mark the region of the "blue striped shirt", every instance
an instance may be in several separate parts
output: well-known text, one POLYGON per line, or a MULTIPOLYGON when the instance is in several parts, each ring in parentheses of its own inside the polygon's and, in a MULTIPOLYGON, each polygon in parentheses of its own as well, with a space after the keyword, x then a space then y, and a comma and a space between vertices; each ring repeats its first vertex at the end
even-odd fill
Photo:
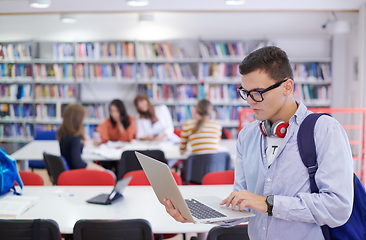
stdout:
POLYGON ((270 168, 268 168, 266 153, 266 142, 258 127, 259 121, 255 121, 243 129, 238 136, 234 191, 246 190, 262 196, 274 195, 273 216, 251 210, 256 216, 241 221, 249 221, 249 235, 251 240, 262 240, 266 239, 275 240, 319 240, 324 239, 319 226, 325 224, 334 227, 344 224, 350 216, 353 200, 353 166, 352 155, 347 135, 338 121, 328 116, 321 116, 318 120, 315 127, 315 141, 317 152, 317 159, 319 167, 315 177, 320 194, 310 194, 309 176, 307 170, 302 161, 298 151, 297 140, 297 134, 301 123, 306 116, 311 113, 301 102, 296 112, 291 118, 286 135, 270 168))

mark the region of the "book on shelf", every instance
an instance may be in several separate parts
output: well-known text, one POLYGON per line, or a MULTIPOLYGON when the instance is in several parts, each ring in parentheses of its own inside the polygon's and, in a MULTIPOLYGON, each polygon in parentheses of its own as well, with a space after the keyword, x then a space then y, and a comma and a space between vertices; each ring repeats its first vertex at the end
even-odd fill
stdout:
POLYGON ((11 195, 10 196, 11 192, 0 199, 0 218, 4 218, 6 219, 13 218, 17 218, 26 211, 40 201, 40 197, 34 196, 11 195))

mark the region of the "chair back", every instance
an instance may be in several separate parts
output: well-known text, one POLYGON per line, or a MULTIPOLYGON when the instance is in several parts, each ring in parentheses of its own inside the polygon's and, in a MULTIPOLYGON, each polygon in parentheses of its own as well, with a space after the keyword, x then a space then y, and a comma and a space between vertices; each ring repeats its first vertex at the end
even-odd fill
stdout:
MULTIPOLYGON (((36 130, 35 134, 34 135, 34 140, 56 140, 57 138, 57 131, 55 130, 44 131, 42 130, 36 130)), ((36 160, 31 160, 33 161, 29 161, 29 167, 33 169, 45 169, 46 167, 44 161, 36 160)))
POLYGON ((116 182, 116 178, 115 178, 114 174, 108 171, 104 171, 85 169, 73 169, 71 170, 62 172, 59 176, 57 181, 57 185, 68 186, 114 186, 116 182))
POLYGON ((11 240, 28 239, 56 240, 61 240, 61 236, 58 224, 54 220, 48 219, 23 220, 15 219, 17 220, 0 220, 0 233, 1 239, 11 240))
POLYGON ((224 171, 211 172, 206 174, 205 174, 203 178, 202 179, 202 185, 209 185, 228 184, 234 184, 234 170, 226 170, 224 171))
MULTIPOLYGON (((132 171, 125 174, 123 178, 128 178, 126 177, 132 176, 132 178, 130 182, 129 181, 129 185, 142 186, 146 185, 150 185, 150 183, 144 171, 142 170, 134 170, 136 171, 132 171)), ((175 172, 171 172, 177 184, 178 185, 182 185, 182 180, 180 176, 175 172)))
POLYGON ((188 159, 183 162, 182 178, 185 183, 202 184, 202 179, 204 175, 210 172, 222 171, 231 169, 231 164, 230 155, 226 152, 217 152, 219 153, 199 154, 195 154, 191 155, 188 159))
MULTIPOLYGON (((127 172, 138 170, 142 170, 142 168, 135 154, 135 150, 127 150, 122 153, 121 159, 119 162, 117 171, 116 176, 117 174, 117 179, 122 179, 127 172)), ((165 158, 164 152, 160 150, 136 150, 136 151, 153 158, 159 161, 161 161, 167 164, 167 162, 165 158)))
POLYGON ((57 185, 57 181, 60 174, 65 171, 70 170, 66 161, 62 156, 58 156, 44 152, 43 155, 43 156, 47 171, 53 185, 57 185))
POLYGON ((239 240, 237 239, 244 240, 249 240, 248 229, 248 225, 236 225, 236 226, 228 228, 217 226, 211 229, 208 234, 207 236, 207 240, 239 240))
POLYGON ((24 185, 27 186, 42 186, 44 185, 43 180, 41 176, 33 172, 26 171, 22 170, 19 170, 19 174, 21 178, 24 185))
POLYGON ((36 130, 34 137, 34 140, 56 140, 57 138, 57 131, 55 130, 44 131, 42 130, 36 130))
POLYGON ((151 226, 147 220, 143 219, 114 220, 89 220, 83 219, 77 221, 74 226, 73 233, 73 240, 99 240, 112 239, 135 240, 153 240, 153 236, 151 226))

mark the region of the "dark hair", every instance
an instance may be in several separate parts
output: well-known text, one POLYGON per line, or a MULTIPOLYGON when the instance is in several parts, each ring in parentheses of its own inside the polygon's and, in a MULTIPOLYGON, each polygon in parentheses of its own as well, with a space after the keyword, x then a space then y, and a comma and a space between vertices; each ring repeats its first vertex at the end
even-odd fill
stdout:
POLYGON ((57 137, 58 141, 61 141, 63 137, 67 135, 76 136, 81 136, 81 137, 83 141, 85 137, 84 134, 84 129, 83 122, 85 114, 85 110, 84 109, 81 105, 77 104, 70 104, 64 109, 63 114, 63 121, 59 128, 58 132, 57 133, 57 137))
MULTIPOLYGON (((120 119, 123 126, 126 130, 128 128, 130 124, 130 120, 125 107, 124 103, 120 100, 118 99, 114 99, 109 105, 109 110, 112 105, 116 106, 120 114, 120 119)), ((116 122, 112 117, 110 114, 110 120, 114 128, 116 126, 116 122)))
POLYGON ((135 97, 134 102, 135 107, 141 118, 151 119, 153 122, 157 121, 156 115, 155 114, 154 107, 149 100, 148 96, 144 94, 140 94, 135 97), (146 112, 142 112, 142 111, 138 109, 138 102, 143 101, 141 100, 146 100, 148 104, 148 109, 146 112))
POLYGON ((196 111, 202 118, 199 119, 196 124, 192 132, 194 133, 198 132, 205 122, 206 120, 202 117, 209 116, 212 110, 212 105, 209 100, 205 99, 203 99, 199 101, 196 107, 196 111))
POLYGON ((239 71, 241 75, 245 75, 257 70, 260 70, 267 74, 269 77, 277 81, 281 81, 288 78, 293 80, 293 72, 286 52, 279 48, 274 46, 268 46, 259 49, 251 53, 246 57, 244 59, 239 65, 239 71))

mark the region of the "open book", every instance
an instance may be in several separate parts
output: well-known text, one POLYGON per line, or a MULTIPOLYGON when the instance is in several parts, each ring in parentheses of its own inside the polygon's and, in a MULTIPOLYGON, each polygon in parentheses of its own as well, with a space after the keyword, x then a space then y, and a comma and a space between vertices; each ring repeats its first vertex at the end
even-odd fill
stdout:
POLYGON ((27 210, 34 205, 40 200, 40 198, 35 196, 26 196, 10 195, 8 194, 0 199, 0 218, 16 218, 18 217, 27 210))

